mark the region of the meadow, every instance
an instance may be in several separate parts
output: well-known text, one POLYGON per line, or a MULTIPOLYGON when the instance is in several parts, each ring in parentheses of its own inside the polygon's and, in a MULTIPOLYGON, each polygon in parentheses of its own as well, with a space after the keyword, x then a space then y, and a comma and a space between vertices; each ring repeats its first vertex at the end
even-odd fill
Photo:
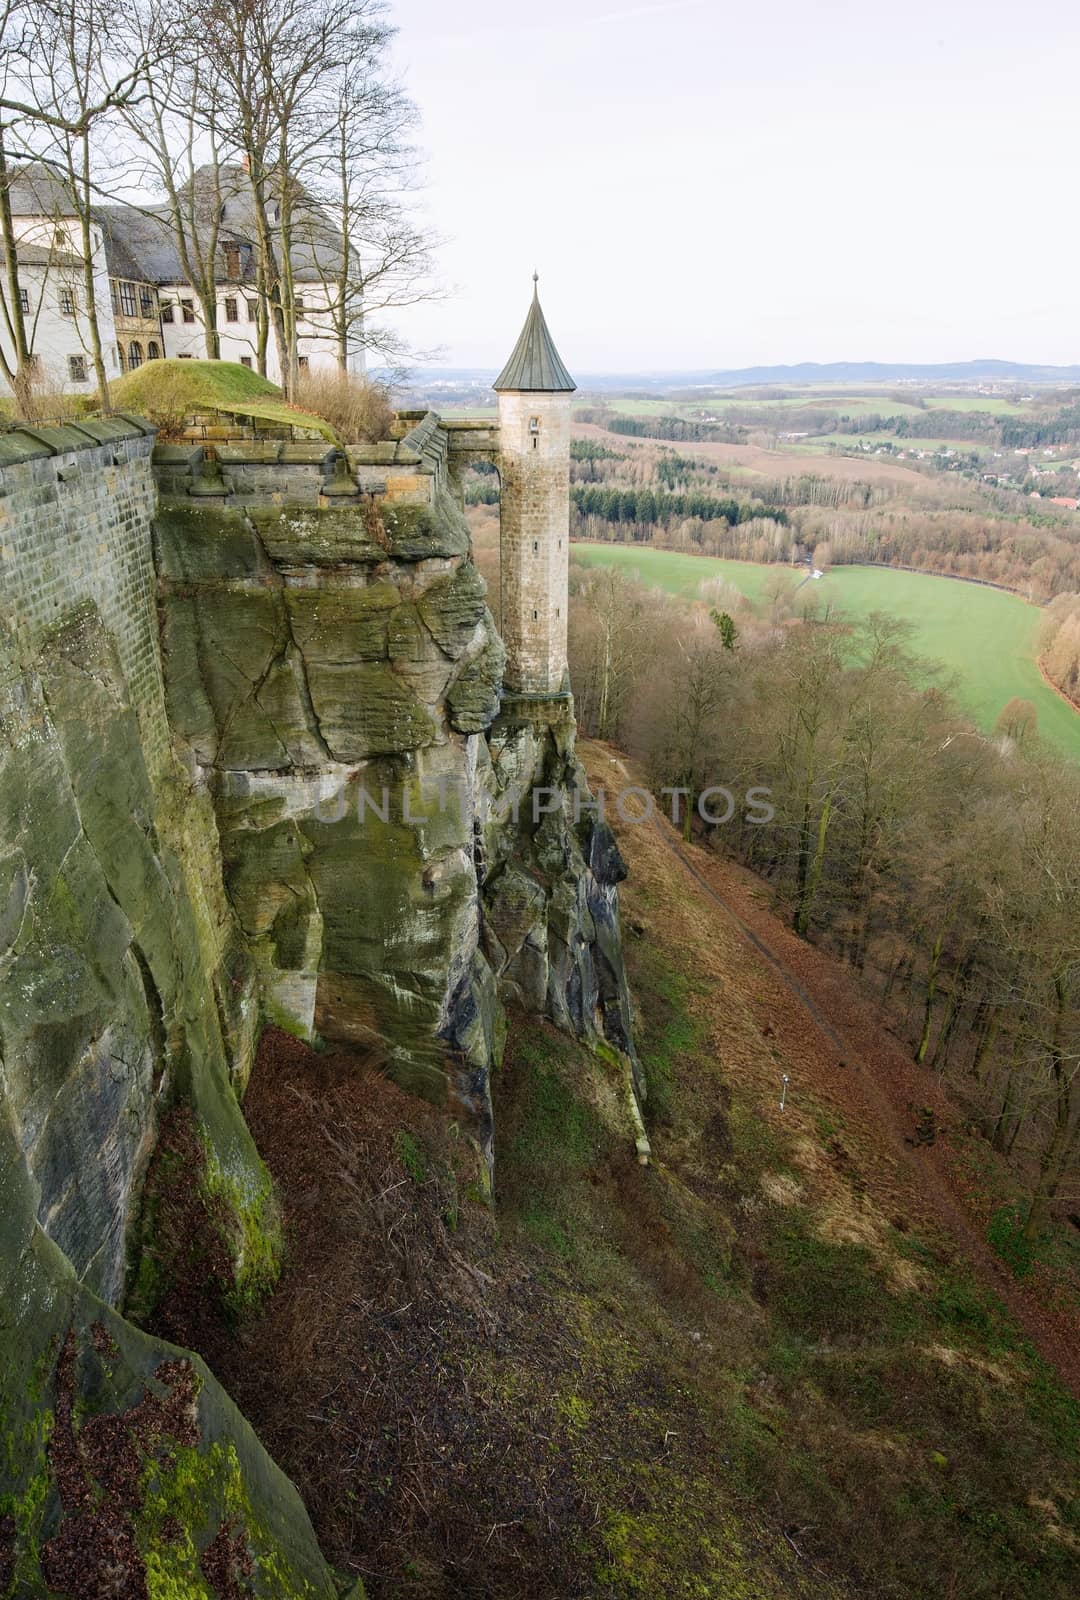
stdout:
POLYGON ((792 444, 791 448, 799 450, 812 449, 825 445, 831 445, 841 449, 851 449, 859 447, 872 451, 884 444, 890 444, 901 450, 937 451, 945 449, 968 455, 978 448, 972 443, 954 438, 902 436, 892 433, 876 432, 872 434, 855 434, 831 433, 815 434, 806 440, 792 444))
MULTIPOLYGON (((813 595, 820 612, 826 606, 853 619, 882 611, 902 618, 912 626, 911 648, 955 675, 957 698, 982 729, 990 731, 1004 706, 1014 697, 1027 698, 1036 708, 1040 734, 1070 757, 1080 760, 1080 716, 1043 682, 1035 657, 1035 636, 1041 613, 1039 608, 1010 593, 954 579, 864 566, 832 567, 821 581, 806 585, 801 596, 813 595)), ((647 584, 687 598, 698 596, 702 583, 722 578, 755 603, 763 602, 767 583, 785 568, 667 551, 643 546, 574 543, 573 558, 585 564, 621 566, 647 584)), ((802 569, 790 569, 797 580, 802 569)))
POLYGON ((978 411, 998 415, 1018 415, 1030 409, 1030 405, 998 397, 974 396, 970 398, 960 396, 926 397, 925 405, 930 409, 961 411, 978 411))
MULTIPOLYGON (((660 415, 696 418, 703 412, 718 414, 732 408, 768 411, 798 411, 809 407, 824 410, 837 410, 845 414, 876 413, 892 415, 917 414, 920 408, 909 403, 890 400, 884 394, 880 398, 834 393, 820 389, 773 395, 757 390, 747 393, 736 390, 691 398, 606 396, 602 398, 616 412, 627 415, 660 415)), ((574 403, 579 407, 594 408, 601 402, 599 397, 585 397, 574 403)))
POLYGON ((1000 416, 1021 414, 1032 407, 1010 399, 970 394, 931 397, 920 394, 918 403, 897 398, 895 389, 853 391, 817 386, 798 390, 783 389, 774 394, 759 387, 746 392, 734 388, 703 396, 683 397, 675 394, 648 396, 582 396, 574 405, 594 408, 603 401, 620 414, 639 416, 651 415, 697 417, 704 411, 718 416, 733 408, 770 412, 815 409, 834 410, 851 417, 863 415, 914 416, 934 410, 990 414, 1000 416))

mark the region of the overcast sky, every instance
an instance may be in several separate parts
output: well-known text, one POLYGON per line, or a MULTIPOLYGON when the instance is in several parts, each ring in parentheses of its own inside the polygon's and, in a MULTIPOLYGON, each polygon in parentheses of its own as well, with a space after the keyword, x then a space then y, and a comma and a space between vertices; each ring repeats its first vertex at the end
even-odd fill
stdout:
POLYGON ((534 262, 549 323, 570 371, 729 366, 808 360, 950 360, 989 356, 1054 363, 1080 362, 1080 94, 1080 6, 1066 0, 910 0, 893 7, 867 0, 664 0, 621 6, 617 0, 465 0, 391 0, 398 67, 422 114, 427 216, 447 240, 440 259, 451 298, 401 319, 404 332, 454 365, 499 365, 508 353, 527 309, 534 262))

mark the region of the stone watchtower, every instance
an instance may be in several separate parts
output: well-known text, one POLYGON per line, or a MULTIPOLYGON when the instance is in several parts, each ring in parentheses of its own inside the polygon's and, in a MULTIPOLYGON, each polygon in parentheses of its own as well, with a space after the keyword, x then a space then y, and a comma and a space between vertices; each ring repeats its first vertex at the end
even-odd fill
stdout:
POLYGON ((509 360, 493 386, 498 394, 501 489, 500 532, 501 554, 501 633, 507 649, 506 684, 510 690, 544 697, 568 692, 567 648, 570 421, 570 396, 577 388, 558 355, 539 304, 534 273, 534 296, 526 322, 509 360))

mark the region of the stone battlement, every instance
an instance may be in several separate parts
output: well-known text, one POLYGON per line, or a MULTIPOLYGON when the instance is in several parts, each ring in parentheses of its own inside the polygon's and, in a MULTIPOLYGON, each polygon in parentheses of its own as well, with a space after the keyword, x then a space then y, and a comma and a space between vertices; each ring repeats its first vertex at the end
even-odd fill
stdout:
POLYGON ((228 442, 193 441, 156 445, 153 456, 154 473, 160 494, 167 498, 206 500, 227 507, 252 507, 286 504, 319 507, 368 497, 415 504, 432 503, 441 492, 449 492, 461 504, 460 470, 476 460, 498 460, 498 429, 489 423, 446 421, 434 413, 398 413, 398 427, 408 424, 399 437, 376 443, 339 447, 320 439, 288 440, 233 439, 228 442))

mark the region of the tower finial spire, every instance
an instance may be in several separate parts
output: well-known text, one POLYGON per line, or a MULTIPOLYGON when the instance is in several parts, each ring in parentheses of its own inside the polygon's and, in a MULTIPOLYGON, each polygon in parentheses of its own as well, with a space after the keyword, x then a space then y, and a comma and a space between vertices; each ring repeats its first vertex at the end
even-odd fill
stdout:
POLYGON ((541 309, 538 294, 538 270, 533 269, 534 294, 527 318, 514 350, 494 385, 495 391, 542 392, 572 392, 576 387, 556 350, 541 309))

